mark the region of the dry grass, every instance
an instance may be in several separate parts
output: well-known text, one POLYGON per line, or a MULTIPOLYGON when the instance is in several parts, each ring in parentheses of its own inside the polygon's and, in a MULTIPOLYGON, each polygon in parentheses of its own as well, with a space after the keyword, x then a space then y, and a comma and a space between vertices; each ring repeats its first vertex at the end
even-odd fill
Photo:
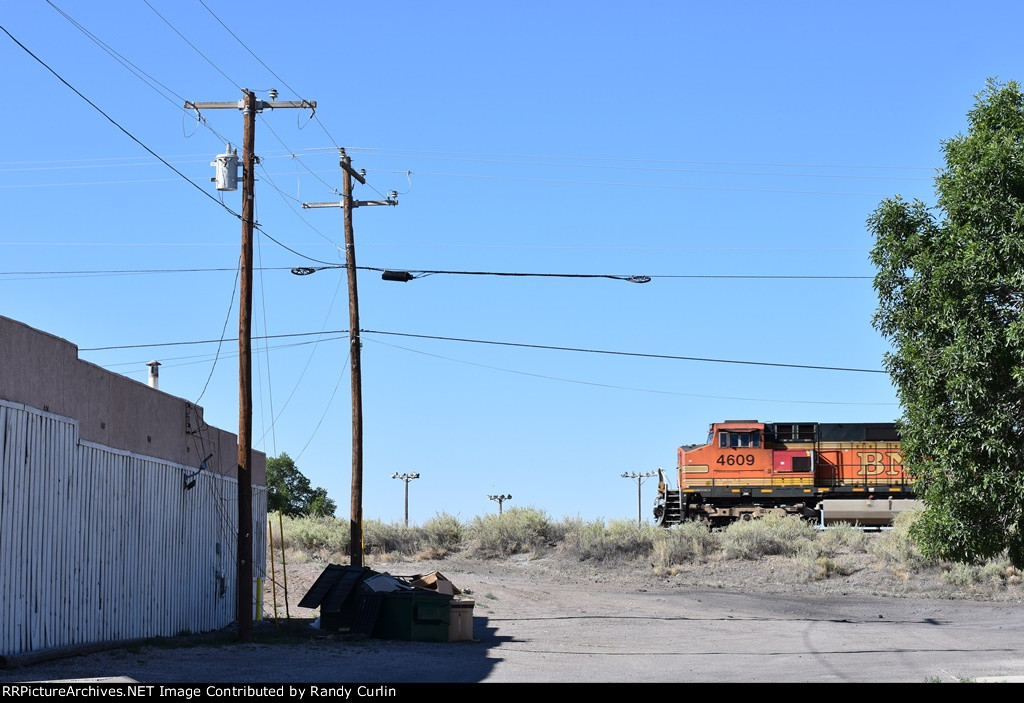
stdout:
MULTIPOLYGON (((363 526, 366 554, 378 563, 429 561, 434 562, 448 558, 477 558, 492 559, 524 554, 533 557, 549 553, 583 564, 635 564, 658 576, 674 576, 701 565, 722 564, 729 561, 759 563, 769 559, 789 564, 787 570, 803 575, 804 581, 821 581, 849 576, 869 562, 871 570, 884 570, 894 581, 906 581, 924 569, 942 569, 942 580, 950 586, 966 589, 1024 587, 1024 575, 1003 557, 980 565, 942 564, 923 558, 908 530, 915 516, 911 513, 901 515, 892 530, 870 536, 852 526, 842 525, 821 531, 799 518, 770 516, 760 520, 738 522, 719 530, 710 530, 702 524, 690 522, 667 529, 638 524, 630 520, 583 520, 579 518, 552 519, 544 510, 516 506, 499 515, 478 516, 466 521, 442 512, 418 527, 367 519, 363 526)), ((282 525, 291 563, 346 563, 349 546, 348 521, 331 518, 285 518, 282 525)), ((279 548, 279 530, 275 529, 275 545, 279 548)))

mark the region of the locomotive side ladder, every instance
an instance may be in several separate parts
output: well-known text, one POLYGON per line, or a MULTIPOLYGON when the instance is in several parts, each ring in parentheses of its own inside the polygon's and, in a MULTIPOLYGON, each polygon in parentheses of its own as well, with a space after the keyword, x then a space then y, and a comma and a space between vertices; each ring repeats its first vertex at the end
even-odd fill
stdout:
POLYGON ((667 527, 682 523, 684 519, 681 489, 670 489, 665 479, 663 470, 659 468, 659 476, 658 493, 655 499, 654 516, 656 526, 667 527))

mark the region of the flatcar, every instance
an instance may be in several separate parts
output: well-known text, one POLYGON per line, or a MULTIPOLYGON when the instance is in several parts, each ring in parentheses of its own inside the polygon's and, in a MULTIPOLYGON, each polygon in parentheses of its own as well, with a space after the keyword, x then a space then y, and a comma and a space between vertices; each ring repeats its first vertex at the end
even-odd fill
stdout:
POLYGON ((796 515, 825 524, 843 522, 864 526, 889 525, 897 513, 917 506, 912 479, 904 470, 897 427, 892 423, 761 422, 750 420, 733 420, 711 424, 706 444, 679 447, 676 488, 672 488, 666 473, 659 468, 659 484, 654 510, 655 523, 666 527, 694 519, 716 526, 768 515, 796 515))

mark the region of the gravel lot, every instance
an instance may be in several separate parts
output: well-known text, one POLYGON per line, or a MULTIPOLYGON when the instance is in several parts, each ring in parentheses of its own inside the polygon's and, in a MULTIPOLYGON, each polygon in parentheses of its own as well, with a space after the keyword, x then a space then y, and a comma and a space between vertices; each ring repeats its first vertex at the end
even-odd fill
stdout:
POLYGON ((45 662, 0 672, 0 682, 126 677, 144 683, 373 682, 752 682, 910 682, 1003 679, 1024 674, 1024 586, 955 588, 944 581, 939 570, 907 575, 877 564, 866 555, 849 555, 849 575, 811 581, 806 566, 792 559, 770 558, 755 562, 728 561, 688 567, 676 574, 659 576, 650 565, 583 564, 552 555, 496 561, 453 559, 430 562, 370 562, 375 569, 402 576, 439 570, 476 600, 473 642, 433 643, 354 640, 308 627, 316 612, 296 607, 323 565, 288 565, 291 622, 276 630, 272 620, 257 624, 257 644, 236 644, 231 632, 199 635, 45 662))

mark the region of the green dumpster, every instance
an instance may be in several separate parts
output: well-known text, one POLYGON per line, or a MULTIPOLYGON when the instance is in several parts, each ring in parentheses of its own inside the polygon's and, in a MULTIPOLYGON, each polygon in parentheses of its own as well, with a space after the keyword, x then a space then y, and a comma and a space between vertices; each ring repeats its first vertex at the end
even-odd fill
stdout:
POLYGON ((384 639, 441 642, 447 642, 449 638, 450 609, 452 596, 420 589, 395 591, 384 593, 380 612, 373 630, 373 637, 384 639))

